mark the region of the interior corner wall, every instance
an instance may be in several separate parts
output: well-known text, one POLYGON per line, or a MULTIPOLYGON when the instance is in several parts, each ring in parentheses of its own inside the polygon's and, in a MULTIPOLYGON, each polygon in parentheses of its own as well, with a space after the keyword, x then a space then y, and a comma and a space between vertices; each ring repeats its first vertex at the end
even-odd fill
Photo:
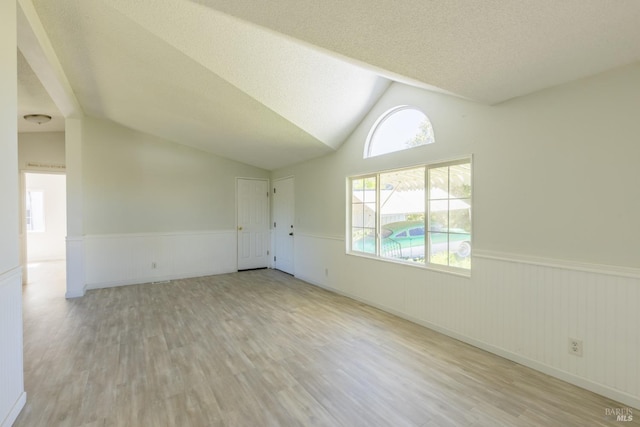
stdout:
POLYGON ((26 401, 23 372, 22 301, 21 270, 19 258, 19 197, 17 141, 17 47, 16 2, 12 0, 0 0, 0 194, 3 201, 0 210, 0 427, 9 427, 19 414, 26 401))
POLYGON ((337 153, 273 172, 272 179, 295 175, 296 247, 296 276, 357 299, 637 408, 640 404, 640 258, 636 247, 640 230, 640 198, 636 196, 640 179, 637 113, 640 109, 640 64, 636 64, 492 106, 483 105, 394 83, 337 153), (473 155, 473 258, 470 278, 346 254, 346 182, 347 176, 463 157, 473 155), (371 126, 381 114, 396 106, 409 104, 423 109, 434 124, 435 144, 363 160, 364 143, 371 126), (568 354, 569 337, 584 341, 583 358, 568 354))
POLYGON ((269 172, 124 127, 109 121, 86 117, 83 121, 83 211, 85 263, 85 272, 88 289, 101 287, 230 272, 236 270, 236 177, 269 178, 269 172))

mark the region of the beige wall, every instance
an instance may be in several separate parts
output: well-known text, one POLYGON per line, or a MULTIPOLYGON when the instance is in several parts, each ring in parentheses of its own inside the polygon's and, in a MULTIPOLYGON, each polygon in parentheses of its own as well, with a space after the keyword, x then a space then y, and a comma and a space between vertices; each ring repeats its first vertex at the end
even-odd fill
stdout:
POLYGON ((64 132, 36 132, 32 133, 22 133, 18 134, 18 143, 19 169, 39 169, 35 166, 29 166, 28 163, 41 163, 53 166, 65 165, 65 136, 64 132))
POLYGON ((635 64, 591 78, 543 91, 494 106, 487 106, 398 84, 391 87, 338 152, 328 156, 274 172, 274 178, 293 174, 296 178, 296 213, 299 231, 330 236, 345 236, 345 178, 350 175, 426 162, 431 162, 474 154, 473 249, 628 267, 640 267, 635 236, 640 236, 640 198, 635 196, 640 179, 637 113, 640 109, 640 64, 635 64), (429 115, 435 130, 436 144, 365 160, 361 156, 369 129, 382 113, 402 103, 421 107, 429 115))
POLYGON ((83 121, 83 208, 84 234, 89 235, 235 229, 235 177, 268 178, 269 172, 242 164, 126 128, 107 121, 86 117, 83 121))

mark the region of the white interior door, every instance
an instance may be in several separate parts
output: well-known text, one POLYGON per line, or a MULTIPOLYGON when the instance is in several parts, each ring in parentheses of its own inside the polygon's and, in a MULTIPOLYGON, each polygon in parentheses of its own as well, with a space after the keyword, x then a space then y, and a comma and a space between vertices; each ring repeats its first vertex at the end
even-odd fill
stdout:
POLYGON ((294 225, 294 179, 291 177, 283 179, 274 182, 274 235, 275 243, 274 247, 275 255, 275 268, 290 274, 294 275, 294 244, 295 240, 294 225))
POLYGON ((268 185, 267 180, 253 179, 237 179, 237 224, 238 270, 264 268, 268 266, 268 238, 269 234, 268 185))

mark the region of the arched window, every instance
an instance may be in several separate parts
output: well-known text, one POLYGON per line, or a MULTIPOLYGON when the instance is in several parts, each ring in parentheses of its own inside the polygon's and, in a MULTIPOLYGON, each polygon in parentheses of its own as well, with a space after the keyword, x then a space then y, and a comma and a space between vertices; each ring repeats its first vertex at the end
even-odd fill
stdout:
POLYGON ((435 142, 432 124, 426 114, 414 107, 408 106, 400 106, 392 109, 383 114, 376 122, 369 133, 365 147, 364 158, 372 157, 403 150, 435 142))

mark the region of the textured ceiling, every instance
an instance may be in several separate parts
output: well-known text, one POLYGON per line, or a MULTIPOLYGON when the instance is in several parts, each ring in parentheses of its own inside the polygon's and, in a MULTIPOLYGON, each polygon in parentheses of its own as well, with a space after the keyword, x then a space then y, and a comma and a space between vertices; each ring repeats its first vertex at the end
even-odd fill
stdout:
POLYGON ((394 74, 481 102, 492 104, 640 60, 640 0, 484 0, 480 1, 460 0, 405 0, 401 2, 385 0, 281 0, 269 2, 267 7, 256 7, 255 0, 189 0, 254 23, 394 74))
MULTIPOLYGON (((73 93, 85 114, 108 119, 135 129, 256 166, 273 169, 328 153, 340 146, 393 80, 400 81, 491 104, 640 60, 640 0, 538 0, 530 3, 517 0, 447 1, 407 0, 403 2, 361 0, 343 1, 280 0, 256 4, 255 0, 56 0, 33 0, 34 7, 73 93)), ((18 0, 23 8, 30 0, 18 0)), ((22 87, 30 78, 21 78, 22 87)))
POLYGON ((18 132, 41 132, 64 131, 64 118, 27 62, 22 54, 18 50, 18 96, 20 100, 18 107, 18 132), (39 124, 28 122, 22 118, 29 114, 44 114, 52 117, 51 122, 39 124))

